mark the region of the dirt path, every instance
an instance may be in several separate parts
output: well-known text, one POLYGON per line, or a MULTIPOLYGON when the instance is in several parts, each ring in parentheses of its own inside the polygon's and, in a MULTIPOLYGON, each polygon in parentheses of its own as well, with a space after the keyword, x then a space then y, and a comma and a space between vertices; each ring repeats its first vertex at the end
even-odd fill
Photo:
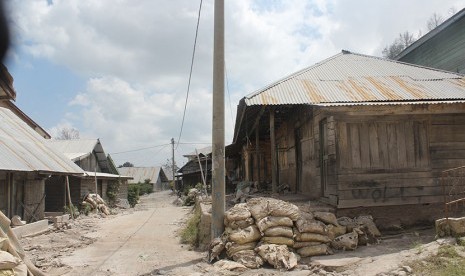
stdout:
POLYGON ((399 275, 391 272, 407 261, 423 258, 438 248, 438 242, 432 242, 435 233, 431 230, 413 231, 393 236, 385 236, 380 244, 360 247, 354 251, 338 252, 334 255, 316 257, 306 260, 302 259, 300 269, 284 272, 268 268, 238 272, 219 270, 204 261, 205 252, 188 251, 188 247, 180 244, 177 232, 182 226, 193 207, 180 207, 172 204, 175 198, 166 191, 142 197, 136 208, 122 211, 118 214, 103 218, 99 215, 83 216, 61 230, 52 230, 45 234, 22 239, 21 242, 30 259, 50 275, 91 275, 95 276, 110 275, 190 275, 194 276, 233 275, 289 275, 293 276, 314 275, 339 276, 344 275, 399 275))
POLYGON ((136 211, 129 215, 123 215, 110 219, 100 220, 98 231, 88 234, 88 237, 98 239, 95 243, 76 251, 70 256, 62 258, 62 263, 73 268, 67 275, 140 275, 175 270, 183 273, 183 267, 191 265, 201 261, 203 254, 193 251, 188 251, 180 244, 175 233, 191 208, 176 207, 171 203, 174 198, 168 195, 168 190, 143 197, 137 208, 142 210, 136 211))

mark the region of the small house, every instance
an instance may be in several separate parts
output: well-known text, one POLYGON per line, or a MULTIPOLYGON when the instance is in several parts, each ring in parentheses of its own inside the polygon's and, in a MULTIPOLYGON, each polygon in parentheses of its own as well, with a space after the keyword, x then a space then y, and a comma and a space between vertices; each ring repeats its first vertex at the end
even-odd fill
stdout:
MULTIPOLYGON (((108 158, 99 139, 75 139, 71 140, 48 140, 49 145, 63 154, 83 170, 84 174, 78 177, 69 177, 71 198, 74 205, 79 206, 85 196, 90 193, 97 193, 105 200, 109 199, 107 192, 110 185, 116 185, 118 191, 115 200, 127 201, 127 186, 126 182, 130 177, 123 175, 119 175, 118 171, 114 170, 114 166, 108 158)), ((46 185, 46 192, 47 196, 46 205, 46 211, 51 212, 62 211, 64 206, 66 206, 66 198, 62 195, 66 195, 65 184, 65 178, 56 176, 47 180, 46 185)))
POLYGON ((154 191, 158 191, 165 190, 169 189, 169 181, 162 167, 119 167, 118 170, 120 174, 132 177, 132 180, 129 180, 129 184, 145 183, 146 182, 152 184, 154 191))
POLYGON ((381 58, 342 51, 343 52, 293 74, 245 97, 239 101, 233 142, 238 151, 242 179, 250 181, 259 181, 261 185, 273 192, 278 192, 280 186, 289 186, 292 192, 299 193, 334 207, 340 215, 360 214, 361 210, 378 218, 388 220, 395 217, 401 220, 400 224, 408 224, 420 220, 427 220, 443 212, 443 190, 439 180, 442 170, 465 165, 465 78, 461 74, 434 69, 381 58))
POLYGON ((193 152, 184 155, 182 155, 188 159, 187 163, 182 166, 178 171, 182 177, 182 187, 194 187, 199 183, 203 185, 204 180, 207 186, 211 185, 211 181, 212 157, 212 150, 211 146, 200 149, 197 149, 193 152))

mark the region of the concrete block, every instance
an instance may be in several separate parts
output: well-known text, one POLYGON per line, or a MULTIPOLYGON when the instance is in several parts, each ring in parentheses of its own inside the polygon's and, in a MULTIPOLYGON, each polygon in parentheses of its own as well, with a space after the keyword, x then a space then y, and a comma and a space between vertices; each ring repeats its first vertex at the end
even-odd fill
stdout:
POLYGON ((48 220, 44 219, 36 222, 27 224, 23 226, 12 228, 13 233, 14 232, 18 239, 27 236, 40 233, 46 231, 48 228, 48 220))
POLYGON ((70 217, 69 214, 65 214, 63 215, 52 217, 52 222, 53 222, 55 227, 58 227, 68 222, 70 217))

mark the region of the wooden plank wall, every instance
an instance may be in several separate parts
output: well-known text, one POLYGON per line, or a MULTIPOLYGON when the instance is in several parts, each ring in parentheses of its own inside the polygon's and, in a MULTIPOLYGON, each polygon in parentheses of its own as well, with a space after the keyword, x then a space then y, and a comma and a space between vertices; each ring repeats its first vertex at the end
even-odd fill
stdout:
POLYGON ((465 114, 418 114, 419 115, 377 116, 362 116, 338 117, 337 129, 339 196, 338 208, 348 208, 362 206, 377 206, 431 203, 442 202, 442 188, 437 180, 441 170, 465 165, 465 114))

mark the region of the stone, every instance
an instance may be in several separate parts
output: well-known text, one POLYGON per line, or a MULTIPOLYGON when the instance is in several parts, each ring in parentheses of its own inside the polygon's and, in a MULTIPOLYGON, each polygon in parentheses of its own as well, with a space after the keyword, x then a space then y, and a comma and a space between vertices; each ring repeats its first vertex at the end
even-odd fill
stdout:
POLYGON ((412 268, 409 266, 404 266, 402 267, 404 271, 410 274, 413 272, 412 268))
POLYGON ((435 223, 436 234, 440 237, 449 236, 464 236, 465 234, 465 217, 460 217, 462 218, 445 218, 436 220, 435 223))

